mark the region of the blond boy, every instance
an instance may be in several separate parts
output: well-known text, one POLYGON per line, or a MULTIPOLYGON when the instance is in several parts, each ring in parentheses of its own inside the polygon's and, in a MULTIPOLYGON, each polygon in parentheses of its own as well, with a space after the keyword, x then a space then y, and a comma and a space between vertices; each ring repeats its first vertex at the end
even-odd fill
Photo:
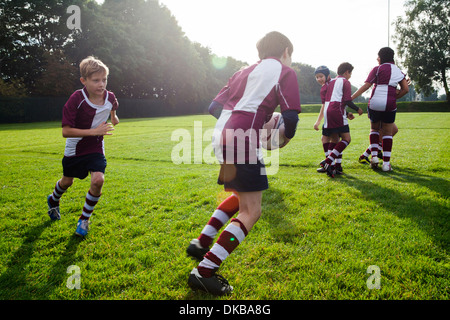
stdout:
POLYGON ((67 139, 62 163, 63 167, 63 177, 57 182, 52 194, 47 197, 48 213, 51 220, 60 220, 59 202, 61 197, 73 183, 74 178, 85 179, 90 172, 91 178, 90 188, 87 194, 81 215, 78 221, 75 234, 82 237, 86 236, 88 232, 88 223, 95 206, 99 200, 104 182, 104 175, 107 163, 104 152, 104 143, 103 136, 112 134, 113 127, 119 123, 119 119, 116 114, 118 102, 114 94, 106 89, 109 70, 106 64, 91 56, 83 60, 80 64, 80 81, 85 87, 74 92, 64 106, 62 120, 62 136, 67 139), (111 124, 106 123, 111 116, 111 124))

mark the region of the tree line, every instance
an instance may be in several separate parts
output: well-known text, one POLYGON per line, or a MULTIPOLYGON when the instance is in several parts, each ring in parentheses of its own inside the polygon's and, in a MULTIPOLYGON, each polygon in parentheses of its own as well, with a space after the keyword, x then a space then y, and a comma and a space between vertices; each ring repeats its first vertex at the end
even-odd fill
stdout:
MULTIPOLYGON (((168 8, 156 1, 134 0, 105 0, 101 5, 93 0, 0 0, 0 95, 19 97, 67 97, 80 87, 78 65, 85 56, 93 55, 104 61, 110 68, 108 88, 120 98, 154 100, 182 113, 204 110, 204 105, 209 103, 232 74, 246 64, 231 57, 219 57, 207 47, 189 40, 168 8), (72 14, 67 10, 71 5, 80 8, 80 30, 69 28, 67 22, 72 14)), ((291 65, 297 73, 302 103, 320 103, 320 88, 314 78, 314 67, 298 62, 291 65)), ((440 62, 441 70, 434 74, 447 74, 448 51, 444 51, 444 63, 440 62)), ((400 53, 408 58, 406 46, 402 44, 405 49, 400 53)), ((448 41, 448 32, 443 41, 448 41)), ((426 83, 422 76, 420 83, 426 83)), ((401 21, 397 25, 400 30, 401 21)))
MULTIPOLYGON (((0 95, 20 97, 55 97, 68 96, 80 87, 78 65, 83 58, 90 55, 100 58, 111 69, 107 87, 119 98, 146 99, 165 102, 167 106, 175 108, 198 108, 211 100, 228 80, 231 75, 247 64, 231 57, 219 57, 208 48, 187 38, 168 8, 156 1, 132 0, 105 0, 101 5, 91 0, 39 0, 33 1, 13 0, 0 0, 0 95), (80 30, 68 28, 67 22, 71 15, 66 9, 73 4, 80 9, 80 30)), ((293 68, 297 71, 301 96, 304 103, 320 102, 320 86, 314 81, 314 67, 300 63, 294 63, 293 68)), ((255 47, 255 59, 257 54, 255 47)))

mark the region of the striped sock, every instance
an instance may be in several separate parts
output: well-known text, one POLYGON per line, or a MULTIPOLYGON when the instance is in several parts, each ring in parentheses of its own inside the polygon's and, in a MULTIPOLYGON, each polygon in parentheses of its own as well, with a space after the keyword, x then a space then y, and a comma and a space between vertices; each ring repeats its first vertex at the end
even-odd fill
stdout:
POLYGON ((232 194, 221 203, 214 212, 207 224, 202 231, 198 239, 200 241, 200 245, 204 248, 208 248, 212 243, 214 238, 220 229, 236 214, 239 209, 239 200, 236 194, 232 194))
POLYGON ((372 157, 376 157, 378 156, 379 138, 379 133, 375 131, 371 132, 370 135, 371 153, 372 157))
POLYGON ((348 146, 348 142, 344 140, 343 140, 339 142, 330 153, 326 160, 326 163, 331 164, 333 164, 337 158, 341 155, 344 149, 348 146))
POLYGON ((329 143, 327 142, 328 143, 323 143, 323 148, 325 155, 326 158, 329 154, 329 143))
POLYGON ((203 259, 198 266, 197 269, 199 273, 202 277, 209 277, 213 276, 222 263, 243 240, 244 240, 248 233, 245 227, 242 222, 237 219, 232 219, 231 223, 232 222, 238 222, 240 226, 237 226, 232 223, 229 224, 221 234, 216 242, 209 252, 205 255, 203 259))
POLYGON ((391 136, 383 136, 383 163, 386 164, 390 164, 391 153, 392 149, 393 141, 393 137, 391 136))
POLYGON ((368 157, 371 155, 371 145, 369 145, 365 152, 364 151, 363 156, 368 157))
POLYGON ((65 192, 68 190, 66 189, 61 188, 60 183, 60 181, 58 181, 55 186, 54 190, 49 200, 50 203, 52 207, 58 207, 60 199, 64 193, 65 192))
POLYGON ((101 195, 97 196, 92 195, 90 191, 91 190, 89 190, 86 196, 85 203, 83 207, 82 215, 81 215, 79 219, 88 220, 91 216, 95 206, 98 202, 100 198, 101 195))

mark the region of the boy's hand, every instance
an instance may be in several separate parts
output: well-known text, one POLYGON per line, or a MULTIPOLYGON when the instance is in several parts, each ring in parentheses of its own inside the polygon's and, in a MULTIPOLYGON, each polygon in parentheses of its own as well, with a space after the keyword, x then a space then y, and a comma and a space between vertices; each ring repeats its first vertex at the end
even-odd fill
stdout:
POLYGON ((98 136, 111 135, 113 134, 109 131, 113 131, 114 129, 113 125, 110 123, 108 123, 104 122, 106 123, 101 123, 98 127, 94 129, 95 131, 95 135, 98 136))
POLYGON ((319 124, 317 121, 314 125, 314 128, 317 132, 319 129, 319 124))
POLYGON ((361 115, 363 114, 363 110, 360 108, 358 108, 358 114, 361 115))
POLYGON ((347 117, 349 120, 353 120, 355 118, 353 114, 354 113, 349 112, 347 113, 347 117))
POLYGON ((119 119, 117 115, 115 115, 115 116, 111 118, 111 121, 114 126, 115 126, 119 123, 119 119))

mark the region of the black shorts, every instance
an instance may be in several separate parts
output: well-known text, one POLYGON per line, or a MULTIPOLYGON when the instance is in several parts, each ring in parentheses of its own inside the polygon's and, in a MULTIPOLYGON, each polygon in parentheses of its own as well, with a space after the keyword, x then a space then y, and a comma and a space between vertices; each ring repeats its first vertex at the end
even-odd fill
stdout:
POLYGON ((396 115, 396 111, 378 111, 368 108, 368 116, 371 122, 373 123, 380 122, 380 121, 384 123, 394 123, 395 121, 396 115))
POLYGON ((99 153, 90 154, 81 156, 69 157, 64 156, 62 160, 63 170, 63 175, 67 177, 73 177, 77 178, 82 179, 86 178, 90 172, 100 172, 105 173, 107 163, 106 159, 104 155, 99 153))
POLYGON ((347 125, 344 126, 335 128, 326 128, 322 127, 322 135, 325 136, 329 136, 334 133, 346 133, 350 132, 349 126, 347 125))
POLYGON ((222 164, 221 167, 218 179, 218 184, 223 185, 226 191, 247 192, 262 191, 268 189, 268 181, 264 164, 258 160, 256 164, 222 164))

